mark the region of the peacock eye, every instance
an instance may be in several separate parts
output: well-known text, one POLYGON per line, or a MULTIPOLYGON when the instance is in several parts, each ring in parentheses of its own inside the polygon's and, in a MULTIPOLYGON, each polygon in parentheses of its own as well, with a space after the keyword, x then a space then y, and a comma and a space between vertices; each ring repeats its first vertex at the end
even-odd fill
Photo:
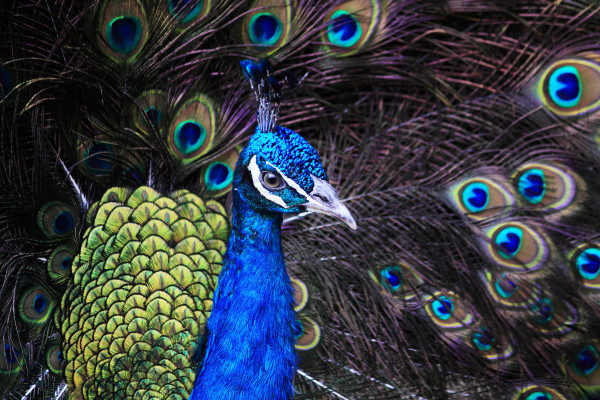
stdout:
POLYGON ((283 189, 286 185, 281 176, 275 172, 269 171, 262 171, 261 173, 260 180, 262 184, 266 189, 271 190, 278 190, 283 189))

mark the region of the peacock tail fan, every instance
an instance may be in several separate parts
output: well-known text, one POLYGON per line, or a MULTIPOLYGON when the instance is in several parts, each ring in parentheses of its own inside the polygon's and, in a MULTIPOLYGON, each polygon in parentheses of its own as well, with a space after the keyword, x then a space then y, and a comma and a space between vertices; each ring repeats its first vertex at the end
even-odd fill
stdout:
POLYGON ((594 1, 374 0, 124 0, 6 0, 0 6, 0 343, 0 399, 188 398, 197 373, 196 357, 227 239, 233 170, 242 146, 254 131, 255 98, 244 82, 239 60, 272 60, 268 75, 297 87, 281 99, 279 124, 302 134, 317 149, 331 183, 357 219, 358 231, 352 234, 339 223, 301 214, 283 222, 283 247, 295 297, 296 324, 292 325, 300 366, 294 382, 297 398, 338 399, 498 399, 522 400, 591 399, 600 397, 599 356, 600 301, 599 168, 600 7, 594 1))
POLYGON ((453 392, 483 397, 514 392, 507 387, 518 387, 529 396, 536 393, 526 381, 543 378, 552 383, 544 393, 571 398, 595 391, 593 378, 585 378, 585 388, 564 378, 566 373, 582 378, 594 373, 596 350, 585 342, 597 329, 598 298, 590 290, 598 272, 595 242, 597 235, 597 210, 586 199, 598 190, 590 167, 599 161, 593 137, 598 125, 595 119, 561 120, 526 96, 495 96, 386 128, 378 122, 394 120, 396 109, 363 124, 361 137, 345 126, 357 126, 356 120, 379 110, 340 115, 338 129, 347 134, 334 137, 324 131, 319 153, 334 154, 327 148, 349 149, 331 156, 328 173, 347 197, 347 204, 368 228, 355 234, 342 233, 342 225, 311 222, 310 217, 292 221, 285 242, 289 268, 315 292, 303 312, 320 325, 320 344, 315 350, 334 367, 341 367, 337 381, 331 371, 309 370, 344 393, 344 373, 378 381, 390 393, 405 387, 436 399, 440 384, 453 392), (382 354, 403 354, 392 362, 382 354), (424 376, 409 376, 411 369, 424 376), (370 143, 359 148, 359 141, 370 143), (585 363, 590 373, 580 368, 585 363))

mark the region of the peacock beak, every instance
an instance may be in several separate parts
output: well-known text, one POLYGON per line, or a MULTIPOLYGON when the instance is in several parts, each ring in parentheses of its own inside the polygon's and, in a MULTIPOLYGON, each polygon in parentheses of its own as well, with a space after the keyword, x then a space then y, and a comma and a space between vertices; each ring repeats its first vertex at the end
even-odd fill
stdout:
POLYGON ((336 218, 348 225, 351 229, 355 230, 358 228, 355 220, 348 209, 339 199, 335 190, 328 182, 313 175, 311 175, 315 186, 307 198, 308 202, 304 204, 306 210, 331 216, 336 218))

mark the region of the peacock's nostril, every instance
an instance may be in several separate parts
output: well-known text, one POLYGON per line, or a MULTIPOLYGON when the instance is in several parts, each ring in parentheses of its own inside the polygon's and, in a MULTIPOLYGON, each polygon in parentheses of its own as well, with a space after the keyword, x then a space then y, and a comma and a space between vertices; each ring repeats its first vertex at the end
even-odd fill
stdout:
POLYGON ((331 200, 327 197, 323 195, 319 194, 314 194, 313 197, 320 200, 324 203, 326 204, 330 204, 331 202, 331 200))

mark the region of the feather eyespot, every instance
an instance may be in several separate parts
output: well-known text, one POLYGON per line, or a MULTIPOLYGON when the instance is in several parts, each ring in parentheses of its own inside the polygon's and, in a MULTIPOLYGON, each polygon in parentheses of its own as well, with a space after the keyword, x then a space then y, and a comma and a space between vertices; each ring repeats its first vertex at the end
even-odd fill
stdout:
POLYGON ((512 308, 528 308, 540 301, 541 295, 541 290, 539 286, 519 277, 518 275, 502 272, 492 272, 488 271, 484 273, 486 285, 489 293, 493 299, 504 306, 512 308))
POLYGON ((466 305, 457 295, 450 291, 444 292, 439 291, 424 297, 425 311, 432 321, 438 326, 447 329, 451 329, 462 328, 469 325, 473 322, 473 318, 466 305))
POLYGON ((73 208, 63 202, 53 201, 42 206, 38 212, 37 219, 38 225, 45 236, 49 238, 61 238, 72 233, 75 227, 75 212, 73 208))
POLYGON ((551 388, 544 386, 535 385, 531 385, 521 389, 512 400, 566 400, 567 398, 555 390, 551 388))
POLYGON ((330 42, 335 45, 342 47, 350 47, 356 44, 362 35, 362 28, 354 16, 345 10, 336 10, 330 18, 327 36, 330 42))
POLYGON ((64 283, 71 273, 71 268, 74 256, 73 252, 66 247, 62 246, 55 249, 51 254, 48 260, 48 270, 50 277, 54 282, 59 283, 64 283))
POLYGON ((448 193, 450 200, 458 210, 473 220, 481 220, 498 215, 511 209, 514 204, 514 198, 510 191, 505 188, 503 183, 499 180, 485 177, 475 177, 460 181, 452 186, 448 193))
POLYGON ((65 362, 64 356, 61 348, 58 343, 54 343, 49 346, 46 352, 46 364, 50 371, 55 374, 62 374, 62 372, 65 362))
POLYGON ((117 157, 115 150, 112 144, 106 142, 86 140, 79 145, 78 152, 79 159, 81 160, 80 168, 85 174, 94 179, 102 179, 112 174, 115 168, 117 157))
POLYGON ((509 226, 499 231, 496 236, 494 241, 499 246, 498 254, 502 257, 506 259, 510 259, 514 257, 518 252, 522 246, 523 234, 523 230, 519 227, 509 226))
POLYGON ((576 116, 592 111, 596 111, 600 105, 600 96, 597 90, 600 79, 600 65, 589 59, 563 59, 552 64, 543 72, 537 84, 536 95, 549 110, 561 116, 576 116))
POLYGON ((382 17, 382 3, 378 0, 353 0, 346 1, 331 9, 325 17, 326 32, 323 35, 323 41, 327 49, 333 51, 336 56, 346 56, 354 54, 373 38, 380 24, 382 17))
POLYGON ((255 45, 260 46, 259 51, 270 55, 287 42, 292 22, 292 4, 290 0, 256 0, 253 5, 251 12, 245 17, 242 30, 242 36, 246 44, 255 45))
POLYGON ((471 337, 471 339, 476 348, 481 351, 486 352, 490 350, 495 341, 494 337, 488 334, 481 332, 474 332, 471 337))
POLYGON ((293 328, 295 343, 295 349, 305 351, 313 349, 320 343, 321 333, 319 325, 313 320, 305 316, 301 316, 296 322, 293 328))
POLYGON ((113 0, 105 2, 101 9, 99 18, 100 32, 99 45, 103 52, 112 59, 116 61, 127 61, 133 58, 139 52, 146 42, 148 33, 148 24, 145 11, 142 5, 136 0, 113 0))
POLYGON ((600 354, 598 340, 593 340, 584 345, 577 348, 574 353, 564 355, 561 366, 565 374, 587 394, 596 394, 600 393, 600 354))
POLYGON ((551 394, 544 392, 542 392, 538 391, 528 395, 526 398, 526 400, 551 400, 552 398, 551 394))
POLYGON ((512 345, 502 337, 496 336, 489 330, 484 327, 480 327, 473 331, 472 331, 467 342, 468 345, 476 350, 480 356, 490 361, 494 361, 506 359, 513 355, 514 351, 512 345))
POLYGON ((487 235, 489 239, 487 246, 488 251, 493 261, 502 266, 517 271, 533 271, 542 268, 548 259, 550 254, 548 240, 538 230, 531 227, 520 222, 504 222, 487 229, 487 235))
POLYGON ((141 36, 141 22, 136 18, 127 16, 123 17, 116 17, 107 24, 106 31, 106 36, 112 49, 119 53, 126 54, 132 51, 136 47, 140 40, 141 36))
POLYGON ((202 182, 212 197, 219 197, 229 192, 232 188, 235 167, 238 157, 239 159, 240 148, 236 147, 209 164, 202 169, 200 175, 204 182, 202 182))
POLYGON ((173 141, 178 151, 185 156, 198 150, 204 143, 206 139, 206 128, 201 124, 193 120, 185 120, 176 125, 174 133, 173 141))
POLYGON ((586 287, 592 289, 600 289, 600 246, 584 244, 578 247, 569 257, 570 262, 573 273, 582 283, 586 287))
POLYGON ((164 92, 156 90, 150 90, 142 93, 134 106, 132 112, 132 118, 135 125, 139 130, 146 134, 150 132, 157 131, 163 126, 165 115, 167 108, 167 102, 166 95, 164 92))
POLYGON ((598 366, 600 360, 597 349, 594 346, 588 345, 578 352, 571 363, 571 366, 576 373, 580 376, 587 376, 591 374, 595 371, 598 366))
POLYGON ((554 212, 559 211, 565 212, 569 209, 572 209, 576 198, 581 196, 584 191, 583 182, 578 176, 568 169, 561 165, 548 163, 534 162, 521 166, 513 175, 513 179, 514 185, 522 198, 528 203, 530 207, 537 210, 554 212))
POLYGON ((555 313, 555 309, 552 301, 548 298, 542 298, 538 303, 534 304, 531 308, 532 312, 537 315, 534 318, 535 323, 542 325, 547 325, 552 319, 555 313))
POLYGON ((4 343, 2 347, 3 351, 0 351, 0 374, 4 374, 15 373, 21 369, 22 355, 20 351, 18 351, 14 345, 8 343, 4 343))
POLYGON ((416 298, 417 294, 417 287, 423 284, 422 278, 410 267, 403 263, 394 264, 378 267, 378 275, 376 275, 376 271, 368 271, 373 280, 383 288, 383 292, 387 293, 396 298, 400 298, 404 300, 412 300, 416 298))
POLYGON ((252 43, 261 45, 270 46, 274 45, 281 37, 283 33, 283 23, 271 13, 260 13, 253 15, 250 19, 248 29, 249 38, 252 43))
POLYGON ((581 253, 576 261, 576 264, 580 275, 587 280, 592 280, 596 278, 600 270, 600 255, 597 249, 589 249, 581 253))
POLYGON ((577 68, 571 65, 566 65, 558 68, 551 73, 548 79, 548 90, 550 98, 557 106, 564 108, 568 108, 576 106, 579 102, 581 98, 582 81, 577 68))
POLYGON ((528 325, 543 334, 555 335, 556 334, 563 334, 570 331, 578 319, 578 315, 576 309, 567 302, 561 299, 554 300, 548 297, 544 297, 530 307, 531 315, 528 319, 528 325))
POLYGON ((600 346, 597 340, 592 340, 586 344, 576 348, 574 352, 565 354, 561 366, 563 373, 573 381, 581 391, 588 395, 600 394, 600 370, 599 366, 600 362, 600 346))
POLYGON ((217 161, 212 163, 207 167, 205 175, 205 182, 208 190, 217 191, 222 189, 227 186, 232 182, 233 178, 233 172, 232 168, 228 165, 219 161, 217 161))
POLYGON ((385 289, 391 293, 394 293, 400 290, 403 285, 403 279, 402 272, 400 268, 396 266, 386 267, 380 271, 381 278, 381 282, 385 289))
POLYGON ((33 288, 26 291, 21 297, 19 301, 19 314, 24 321, 33 325, 40 325, 46 323, 52 314, 55 304, 54 300, 44 288, 33 288))
POLYGON ((201 95, 198 95, 185 103, 180 109, 170 127, 169 140, 170 148, 173 154, 185 164, 189 163, 203 155, 210 150, 212 143, 216 127, 216 112, 214 104, 207 98, 201 95))
POLYGON ((147 119, 151 126, 156 127, 162 122, 162 113, 158 108, 151 106, 144 110, 144 113, 147 119))
POLYGON ((472 333, 471 338, 472 342, 478 350, 486 352, 490 350, 496 340, 494 336, 489 333, 485 328, 480 330, 472 333))
POLYGON ((520 194, 529 202, 533 204, 539 204, 543 198, 546 191, 546 183, 543 170, 534 168, 524 172, 518 179, 518 189, 520 194))
POLYGON ((513 280, 506 276, 506 274, 501 274, 501 277, 497 278, 494 282, 494 288, 496 292, 504 299, 508 299, 514 296, 519 286, 513 280))
POLYGON ((433 312, 437 318, 444 321, 448 319, 452 316, 452 312, 454 311, 454 304, 451 298, 444 296, 440 296, 440 299, 434 300, 431 305, 433 312))

